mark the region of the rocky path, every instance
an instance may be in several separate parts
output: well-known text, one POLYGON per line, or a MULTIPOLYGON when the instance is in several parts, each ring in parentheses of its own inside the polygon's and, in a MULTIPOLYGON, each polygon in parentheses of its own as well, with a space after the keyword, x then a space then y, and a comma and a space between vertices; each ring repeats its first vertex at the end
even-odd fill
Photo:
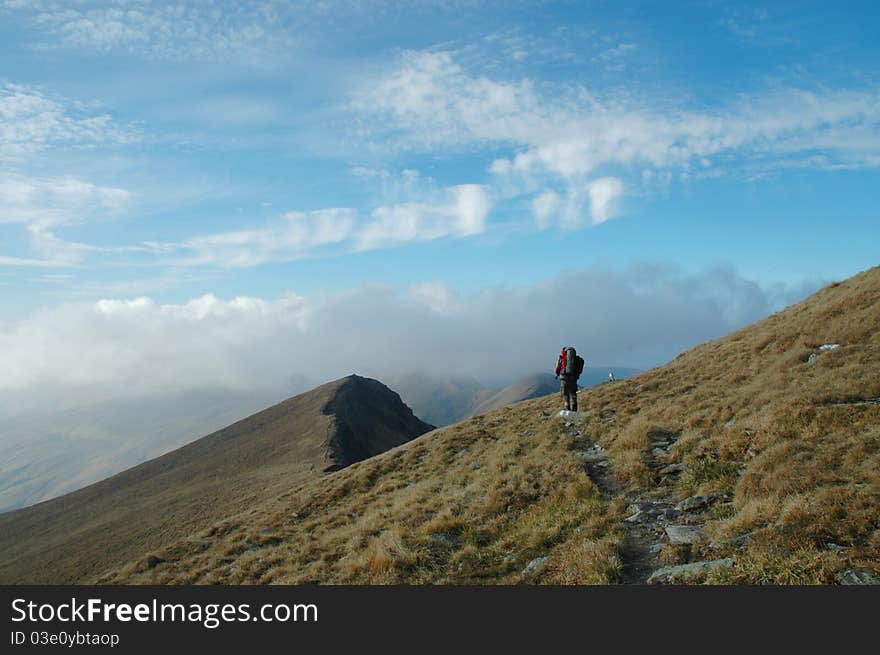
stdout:
POLYGON ((678 502, 674 493, 674 484, 681 471, 681 465, 668 463, 669 449, 677 437, 669 432, 654 434, 648 463, 659 483, 649 492, 637 494, 624 490, 613 473, 613 466, 605 450, 579 429, 580 416, 574 413, 562 414, 564 430, 573 438, 576 457, 582 462, 588 475, 607 496, 612 498, 622 496, 629 501, 627 516, 624 520, 626 533, 620 553, 622 564, 620 580, 621 584, 651 584, 689 581, 716 567, 733 565, 729 558, 711 559, 714 544, 706 544, 703 533, 708 511, 716 504, 729 502, 728 498, 718 494, 691 497, 678 502), (676 562, 665 566, 661 558, 664 554, 676 562))

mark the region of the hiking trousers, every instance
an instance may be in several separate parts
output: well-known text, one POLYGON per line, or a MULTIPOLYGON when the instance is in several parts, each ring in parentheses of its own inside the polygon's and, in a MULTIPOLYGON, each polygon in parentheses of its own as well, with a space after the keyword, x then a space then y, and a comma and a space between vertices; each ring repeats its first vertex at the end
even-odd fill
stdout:
POLYGON ((578 392, 577 380, 563 376, 561 378, 561 394, 565 410, 577 411, 578 409, 577 390, 578 392))

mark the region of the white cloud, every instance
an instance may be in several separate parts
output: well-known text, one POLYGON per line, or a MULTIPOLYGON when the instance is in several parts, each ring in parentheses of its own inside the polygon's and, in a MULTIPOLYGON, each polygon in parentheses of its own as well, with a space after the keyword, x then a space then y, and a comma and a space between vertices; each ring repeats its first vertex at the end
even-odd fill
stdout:
POLYGON ((462 305, 457 294, 442 281, 431 281, 420 284, 412 285, 407 289, 410 296, 419 302, 423 303, 433 311, 442 314, 448 314, 462 309, 462 305))
POLYGON ((562 202, 560 197, 554 190, 545 190, 538 196, 532 200, 532 205, 536 223, 539 229, 544 229, 549 227, 554 216, 558 212, 562 202))
POLYGON ((443 189, 436 201, 405 203, 378 207, 372 211, 371 218, 359 230, 356 236, 356 248, 362 250, 415 241, 431 240, 446 237, 465 237, 483 233, 486 229, 488 215, 493 204, 485 188, 479 185, 465 184, 443 189))
POLYGON ((64 98, 49 96, 38 89, 16 84, 7 83, 0 86, 0 161, 15 160, 52 145, 84 145, 125 143, 137 138, 132 130, 115 125, 108 114, 96 114, 80 103, 64 98))
POLYGON ((226 267, 248 267, 274 261, 287 261, 324 252, 328 247, 337 246, 336 250, 371 250, 409 242, 431 240, 446 237, 466 237, 482 233, 486 230, 491 201, 485 189, 478 185, 457 185, 432 193, 430 200, 380 206, 374 209, 368 218, 360 217, 354 208, 335 208, 304 212, 289 212, 265 228, 224 232, 197 237, 181 243, 145 243, 154 253, 172 255, 170 262, 180 265, 216 265, 226 267), (181 258, 173 258, 179 253, 187 253, 181 258))
POLYGON ((497 82, 486 77, 469 75, 448 53, 409 52, 405 54, 400 65, 354 98, 352 107, 358 114, 378 116, 374 136, 385 142, 391 132, 392 142, 408 148, 431 148, 441 146, 462 146, 477 142, 524 142, 549 116, 538 115, 542 108, 530 81, 526 80, 517 83, 497 82))
POLYGON ((66 223, 88 214, 105 213, 116 213, 122 210, 131 199, 130 191, 114 187, 103 187, 74 177, 38 178, 0 172, 0 223, 53 224, 66 223))
POLYGON ((875 165, 880 133, 880 95, 871 90, 785 88, 742 95, 711 107, 698 109, 634 95, 599 95, 584 87, 540 85, 527 78, 512 81, 471 74, 446 52, 409 52, 397 66, 354 99, 353 107, 358 113, 375 116, 372 135, 375 143, 391 143, 395 148, 418 149, 438 148, 509 147, 517 153, 496 158, 489 169, 496 174, 548 175, 565 180, 584 177, 605 166, 644 167, 685 170, 715 156, 736 157, 746 162, 774 160, 780 162, 793 155, 819 149, 833 161, 866 166, 875 165))
POLYGON ((422 180, 417 171, 404 170, 398 192, 406 196, 423 196, 423 200, 378 206, 366 217, 353 208, 330 208, 304 212, 290 211, 259 227, 219 232, 194 237, 178 242, 149 241, 134 245, 100 246, 66 240, 58 236, 58 228, 118 214, 130 204, 131 193, 124 189, 100 186, 74 178, 31 178, 14 174, 0 174, 0 223, 19 223, 26 228, 34 251, 41 259, 6 256, 0 264, 29 266, 79 265, 89 253, 122 254, 139 253, 149 255, 161 264, 182 267, 212 266, 224 268, 252 267, 271 262, 290 261, 308 256, 388 247, 405 243, 443 238, 463 238, 486 232, 492 201, 482 185, 466 184, 436 189, 431 180, 422 180))
POLYGON ((306 297, 291 295, 277 300, 243 297, 224 300, 209 294, 180 304, 161 304, 147 297, 66 304, 0 325, 0 390, 31 390, 38 398, 45 388, 96 388, 96 393, 136 395, 150 392, 222 387, 244 389, 282 384, 296 374, 319 381, 357 372, 382 378, 417 368, 436 374, 498 379, 544 370, 561 343, 574 342, 590 363, 643 366, 661 363, 685 348, 762 317, 778 307, 779 299, 796 300, 784 289, 765 289, 728 269, 714 269, 695 276, 668 266, 654 265, 619 271, 596 268, 564 275, 532 286, 487 289, 470 295, 457 295, 440 281, 417 284, 404 293, 381 286, 368 286, 347 292, 306 297), (552 320, 562 306, 566 306, 566 321, 552 320))
POLYGON ((23 267, 51 268, 69 266, 71 265, 69 261, 58 261, 43 259, 24 258, 5 256, 0 256, 0 266, 23 267))
POLYGON ((562 229, 580 229, 584 224, 584 217, 589 210, 592 225, 597 225, 617 216, 619 200, 623 194, 624 184, 618 177, 604 177, 580 184, 568 184, 564 197, 552 189, 545 189, 531 201, 536 224, 539 229, 546 229, 557 219, 562 229))
POLYGON ((6 3, 7 7, 28 19, 42 48, 75 48, 104 52, 132 53, 155 59, 215 61, 236 61, 267 62, 295 44, 295 39, 280 26, 279 12, 285 6, 269 1, 227 4, 154 2, 150 0, 110 0, 103 2, 56 3, 52 2, 6 3))
POLYGON ((192 265, 209 264, 233 267, 246 267, 268 262, 291 260, 309 254, 311 250, 346 241, 351 238, 356 222, 356 211, 346 208, 331 208, 309 212, 288 212, 270 226, 260 229, 223 232, 194 238, 182 244, 159 244, 157 250, 182 250, 191 252, 192 256, 184 262, 192 265))
MULTIPOLYGON (((35 178, 0 172, 0 224, 22 224, 29 233, 34 250, 44 258, 39 260, 20 260, 33 262, 29 265, 73 265, 79 263, 86 252, 95 251, 132 250, 128 248, 101 248, 89 245, 66 241, 57 237, 55 231, 59 226, 81 223, 97 217, 111 216, 122 211, 130 201, 131 195, 126 189, 99 186, 74 177, 52 178, 35 178)), ((7 258, 7 264, 11 264, 11 258, 7 258)))
POLYGON ((613 177, 604 177, 589 183, 588 192, 590 200, 592 220, 594 224, 602 223, 616 216, 618 198, 622 196, 624 188, 623 182, 619 178, 613 177))
MULTIPOLYGON (((262 228, 221 232, 197 237, 178 243, 146 243, 142 246, 155 254, 166 258, 166 263, 189 266, 210 265, 225 267, 249 267, 276 261, 287 261, 323 253, 334 247, 333 252, 377 249, 411 242, 450 237, 463 238, 485 232, 492 202, 485 188, 479 185, 465 184, 434 190, 420 188, 418 192, 428 196, 425 200, 378 206, 366 218, 353 208, 333 208, 304 212, 289 212, 262 228)), ((419 178, 416 171, 404 171, 403 178, 419 178)), ((358 171, 358 175, 376 175, 374 171, 358 171)))

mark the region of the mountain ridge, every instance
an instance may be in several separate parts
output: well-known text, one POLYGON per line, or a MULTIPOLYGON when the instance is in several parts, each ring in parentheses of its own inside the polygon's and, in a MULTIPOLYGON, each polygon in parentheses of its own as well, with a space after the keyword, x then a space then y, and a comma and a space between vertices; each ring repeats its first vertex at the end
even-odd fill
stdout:
MULTIPOLYGON (((186 534, 275 490, 293 486, 326 471, 337 470, 429 431, 433 427, 417 419, 394 392, 375 380, 353 375, 320 386, 309 392, 300 394, 160 456, 69 494, 0 515, 0 551, 5 555, 0 566, 0 579, 21 581, 16 569, 35 573, 26 561, 64 562, 68 556, 78 559, 79 554, 65 554, 75 541, 64 530, 85 533, 117 555, 129 557, 139 539, 148 545, 186 534), (346 403, 359 403, 359 415, 338 413, 340 398, 346 403), (108 529, 125 543, 108 543, 99 533, 108 529), (38 535, 45 535, 52 545, 33 542, 38 535), (25 558, 17 567, 15 558, 25 558)), ((52 580, 52 566, 44 567, 34 580, 52 580)), ((92 553, 90 566, 98 566, 104 554, 92 553)))

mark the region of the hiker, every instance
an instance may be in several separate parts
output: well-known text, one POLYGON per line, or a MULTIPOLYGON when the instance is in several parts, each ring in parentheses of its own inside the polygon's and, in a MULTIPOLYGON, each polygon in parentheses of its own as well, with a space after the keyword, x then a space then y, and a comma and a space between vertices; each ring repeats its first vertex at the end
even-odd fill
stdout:
POLYGON ((609 371, 609 382, 614 382, 615 380, 614 374, 613 371, 609 371))
POLYGON ((583 370, 584 364, 584 359, 577 355, 576 350, 570 347, 563 347, 557 361, 555 369, 555 374, 557 379, 562 378, 561 387, 561 393, 565 410, 578 411, 578 401, 577 397, 578 389, 577 381, 583 370))

